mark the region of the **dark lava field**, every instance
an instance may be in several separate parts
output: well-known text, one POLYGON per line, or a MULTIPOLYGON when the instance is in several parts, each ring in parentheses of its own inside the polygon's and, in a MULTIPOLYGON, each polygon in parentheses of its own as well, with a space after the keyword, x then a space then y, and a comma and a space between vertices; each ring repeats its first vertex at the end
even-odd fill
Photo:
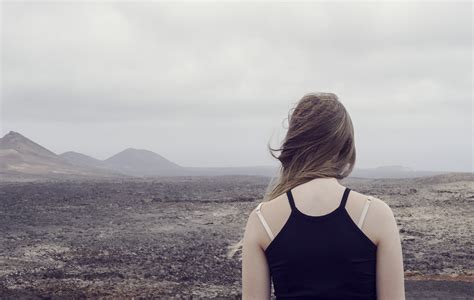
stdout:
MULTIPOLYGON (((241 239, 248 214, 259 204, 270 179, 266 177, 246 176, 220 176, 216 177, 176 177, 127 180, 6 182, 0 182, 0 298, 58 298, 156 298, 161 299, 240 298, 241 286, 240 260, 226 257, 227 246, 241 239)), ((474 174, 452 174, 406 179, 367 179, 349 178, 340 182, 355 191, 380 198, 392 207, 401 232, 408 299, 473 299, 473 224, 474 174)))

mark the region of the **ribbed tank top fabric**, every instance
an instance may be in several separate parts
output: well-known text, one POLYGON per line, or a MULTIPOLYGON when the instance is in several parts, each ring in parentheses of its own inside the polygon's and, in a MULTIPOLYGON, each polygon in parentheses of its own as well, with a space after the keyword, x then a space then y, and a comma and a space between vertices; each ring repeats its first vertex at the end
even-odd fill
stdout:
POLYGON ((297 209, 290 189, 286 194, 291 208, 291 213, 283 227, 265 250, 265 255, 267 259, 272 280, 276 299, 376 299, 376 257, 377 247, 362 231, 354 222, 345 208, 350 188, 346 188, 338 208, 328 214, 320 216, 313 216, 307 215, 297 209))

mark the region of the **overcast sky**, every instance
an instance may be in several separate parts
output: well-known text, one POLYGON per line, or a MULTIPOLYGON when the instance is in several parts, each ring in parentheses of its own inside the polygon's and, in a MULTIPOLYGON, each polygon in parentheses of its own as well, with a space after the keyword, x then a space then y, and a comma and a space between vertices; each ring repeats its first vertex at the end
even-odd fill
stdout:
POLYGON ((288 111, 304 93, 319 91, 336 93, 350 114, 354 124, 357 155, 356 167, 362 168, 386 165, 401 165, 421 170, 473 171, 472 128, 472 2, 414 3, 337 2, 275 3, 270 2, 212 3, 196 2, 166 3, 149 2, 100 2, 2 3, 2 60, 1 135, 15 130, 59 154, 71 150, 104 159, 128 147, 151 150, 182 166, 231 166, 270 165, 276 163, 267 152, 266 143, 278 146, 285 133, 288 111))

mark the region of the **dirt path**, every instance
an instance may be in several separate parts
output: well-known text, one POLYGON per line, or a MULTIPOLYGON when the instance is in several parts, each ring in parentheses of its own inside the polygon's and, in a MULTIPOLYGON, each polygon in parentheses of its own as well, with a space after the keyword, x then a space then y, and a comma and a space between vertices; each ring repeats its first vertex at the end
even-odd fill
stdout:
POLYGON ((406 288, 406 293, 407 299, 460 299, 474 299, 474 282, 456 281, 426 280, 406 280, 405 284, 406 288))

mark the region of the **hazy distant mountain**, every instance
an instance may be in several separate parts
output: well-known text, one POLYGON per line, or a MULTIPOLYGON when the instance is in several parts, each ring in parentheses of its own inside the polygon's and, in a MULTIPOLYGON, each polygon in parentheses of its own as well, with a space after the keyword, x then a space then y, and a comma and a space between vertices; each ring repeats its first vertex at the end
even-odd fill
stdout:
POLYGON ((14 131, 11 131, 0 139, 0 176, 7 177, 22 177, 47 176, 57 178, 68 175, 73 176, 81 176, 85 177, 96 176, 116 176, 118 174, 109 170, 104 170, 93 168, 85 168, 71 164, 67 160, 60 156, 14 131))
POLYGON ((60 156, 69 162, 74 165, 80 166, 93 167, 103 168, 107 168, 107 166, 103 161, 84 154, 72 151, 61 153, 60 156))
POLYGON ((36 173, 69 173, 75 168, 68 164, 61 158, 54 153, 14 131, 11 131, 0 139, 0 169, 2 172, 35 174, 36 173))
MULTIPOLYGON (((0 176, 9 177, 21 176, 45 178, 71 176, 93 177, 128 176, 208 176, 231 175, 253 175, 273 177, 277 175, 278 170, 277 166, 220 167, 207 168, 203 167, 184 167, 168 160, 159 154, 146 150, 129 148, 105 160, 101 160, 79 153, 71 151, 58 155, 16 132, 11 131, 0 140, 0 176)), ((365 169, 355 168, 349 177, 362 178, 410 178, 443 174, 449 172, 420 171, 397 165, 365 169)))
POLYGON ((26 156, 30 155, 47 159, 57 159, 57 155, 49 150, 36 143, 32 141, 20 134, 11 130, 10 132, 0 139, 0 150, 3 155, 7 154, 19 157, 20 154, 26 156))
POLYGON ((393 165, 389 166, 382 166, 374 168, 367 168, 363 169, 359 168, 355 168, 349 177, 375 178, 409 178, 426 176, 430 176, 447 173, 442 171, 426 171, 414 170, 411 168, 398 165, 393 165))
POLYGON ((155 176, 162 175, 166 176, 173 175, 186 175, 186 169, 170 161, 158 154, 147 150, 129 148, 105 160, 104 163, 110 168, 127 174, 139 176, 155 176))
POLYGON ((271 177, 276 176, 278 169, 276 166, 249 166, 245 167, 187 167, 185 168, 190 175, 216 176, 219 175, 243 175, 262 176, 271 177))

